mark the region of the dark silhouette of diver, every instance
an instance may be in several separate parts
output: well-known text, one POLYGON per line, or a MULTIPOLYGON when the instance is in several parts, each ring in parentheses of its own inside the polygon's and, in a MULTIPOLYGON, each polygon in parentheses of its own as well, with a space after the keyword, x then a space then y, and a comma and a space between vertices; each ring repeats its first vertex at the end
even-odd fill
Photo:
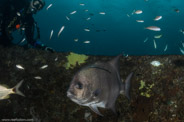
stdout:
MULTIPOLYGON (((36 40, 40 38, 40 33, 39 28, 33 17, 33 14, 35 14, 44 7, 45 3, 44 0, 0 0, 0 45, 7 46, 8 46, 12 45, 11 41, 13 40, 12 33, 17 30, 19 31, 22 36, 22 40, 24 37, 24 35, 27 42, 26 46, 30 45, 33 47, 52 52, 54 52, 55 51, 51 48, 46 46, 42 43, 39 41, 36 40), (35 28, 37 31, 37 36, 35 39, 34 36, 35 28)), ((18 43, 19 44, 21 41, 18 43)))

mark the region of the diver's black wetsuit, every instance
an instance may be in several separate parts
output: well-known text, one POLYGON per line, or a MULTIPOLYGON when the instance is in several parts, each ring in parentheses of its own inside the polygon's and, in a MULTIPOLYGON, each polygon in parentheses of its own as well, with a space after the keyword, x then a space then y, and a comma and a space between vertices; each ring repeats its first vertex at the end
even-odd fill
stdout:
POLYGON ((29 13, 27 12, 29 8, 30 2, 30 0, 0 0, 0 44, 4 46, 8 46, 11 45, 11 41, 13 40, 12 33, 13 31, 18 30, 21 34, 22 32, 25 34, 27 42, 34 47, 46 50, 53 51, 52 49, 47 47, 34 39, 34 31, 35 27, 37 28, 38 36, 39 39, 39 31, 38 27, 37 27, 33 17, 33 13, 29 13), (23 32, 24 31, 26 32, 23 32), (52 50, 49 50, 50 49, 52 50))

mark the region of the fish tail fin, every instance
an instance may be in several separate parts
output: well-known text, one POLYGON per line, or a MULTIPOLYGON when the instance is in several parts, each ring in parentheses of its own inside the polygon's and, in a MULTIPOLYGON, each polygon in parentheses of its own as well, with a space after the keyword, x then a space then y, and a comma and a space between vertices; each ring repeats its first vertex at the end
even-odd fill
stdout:
POLYGON ((129 74, 125 81, 125 95, 130 101, 130 90, 131 82, 131 78, 133 74, 133 72, 129 74))
POLYGON ((22 84, 24 80, 22 80, 12 89, 13 91, 13 93, 20 95, 25 97, 25 96, 19 89, 22 84))
POLYGON ((134 15, 135 14, 135 10, 133 10, 131 14, 134 15))

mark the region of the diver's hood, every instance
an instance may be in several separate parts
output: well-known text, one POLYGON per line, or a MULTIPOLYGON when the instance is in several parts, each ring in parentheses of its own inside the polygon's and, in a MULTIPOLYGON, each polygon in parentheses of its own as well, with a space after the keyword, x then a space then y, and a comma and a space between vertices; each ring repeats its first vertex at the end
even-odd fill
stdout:
POLYGON ((31 0, 30 3, 30 12, 34 14, 36 14, 36 12, 37 12, 43 8, 45 4, 46 3, 42 0, 31 0))

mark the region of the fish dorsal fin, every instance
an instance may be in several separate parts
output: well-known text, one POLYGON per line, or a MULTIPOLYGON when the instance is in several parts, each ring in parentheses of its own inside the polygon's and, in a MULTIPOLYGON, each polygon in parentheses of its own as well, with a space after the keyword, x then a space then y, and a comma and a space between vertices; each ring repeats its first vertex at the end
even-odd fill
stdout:
POLYGON ((116 57, 109 61, 109 63, 115 67, 117 70, 119 66, 119 58, 123 55, 121 54, 117 56, 116 57))
POLYGON ((103 116, 99 111, 96 105, 94 104, 93 104, 89 106, 91 110, 95 112, 97 114, 101 116, 103 116))

